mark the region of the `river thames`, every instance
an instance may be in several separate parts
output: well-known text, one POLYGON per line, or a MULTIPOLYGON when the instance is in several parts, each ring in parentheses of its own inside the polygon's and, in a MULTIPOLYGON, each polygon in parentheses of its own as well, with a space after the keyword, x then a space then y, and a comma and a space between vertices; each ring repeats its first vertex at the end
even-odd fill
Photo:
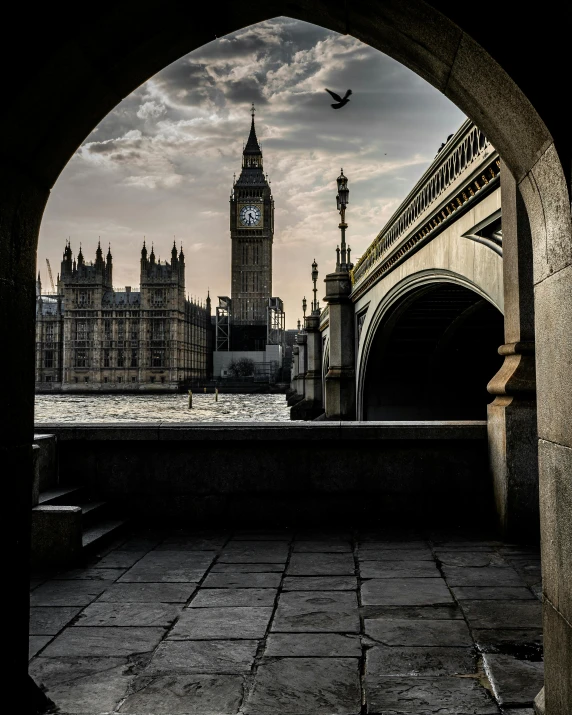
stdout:
POLYGON ((165 422, 178 423, 185 422, 250 421, 290 421, 290 412, 284 394, 219 394, 217 402, 214 394, 197 393, 193 395, 193 408, 188 410, 188 396, 183 394, 169 395, 35 395, 35 424, 57 423, 153 422, 165 422))

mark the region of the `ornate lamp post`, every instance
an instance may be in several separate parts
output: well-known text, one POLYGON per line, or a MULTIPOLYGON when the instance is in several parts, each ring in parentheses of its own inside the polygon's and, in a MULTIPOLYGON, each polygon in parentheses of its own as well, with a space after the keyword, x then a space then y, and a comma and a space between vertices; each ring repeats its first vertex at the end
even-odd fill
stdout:
POLYGON ((307 302, 305 297, 304 295, 302 303, 303 313, 304 321, 305 319, 307 306, 307 302))
POLYGON ((299 332, 301 328, 301 322, 299 318, 297 322, 297 328, 299 332))
POLYGON ((344 174, 342 168, 340 175, 337 179, 338 194, 336 195, 337 206, 341 219, 339 226, 341 233, 341 249, 338 253, 338 258, 336 268, 336 272, 345 272, 349 269, 350 257, 350 248, 346 246, 345 232, 348 226, 345 220, 345 213, 349 200, 348 178, 344 174))
POLYGON ((312 305, 312 313, 319 313, 319 307, 317 299, 317 291, 318 269, 318 265, 314 259, 312 266, 312 270, 311 274, 313 283, 313 291, 314 297, 312 305))
POLYGON ((354 306, 350 296, 352 292, 350 250, 346 243, 346 232, 347 226, 345 214, 349 201, 348 179, 342 169, 337 181, 337 191, 336 202, 340 217, 341 244, 337 248, 337 255, 335 272, 327 274, 325 279, 326 289, 325 299, 329 309, 329 366, 325 381, 325 389, 324 400, 326 417, 339 420, 355 420, 356 410, 355 385, 355 346, 354 331, 355 315, 354 306))

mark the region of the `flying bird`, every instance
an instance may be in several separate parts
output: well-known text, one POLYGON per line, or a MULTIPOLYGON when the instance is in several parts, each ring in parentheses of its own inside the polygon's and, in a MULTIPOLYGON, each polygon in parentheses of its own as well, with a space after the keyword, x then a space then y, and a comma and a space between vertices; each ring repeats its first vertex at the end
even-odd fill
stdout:
POLYGON ((337 103, 331 105, 334 109, 338 109, 346 105, 350 101, 348 97, 352 94, 352 90, 349 88, 343 98, 342 98, 337 94, 333 92, 326 88, 326 90, 337 103))

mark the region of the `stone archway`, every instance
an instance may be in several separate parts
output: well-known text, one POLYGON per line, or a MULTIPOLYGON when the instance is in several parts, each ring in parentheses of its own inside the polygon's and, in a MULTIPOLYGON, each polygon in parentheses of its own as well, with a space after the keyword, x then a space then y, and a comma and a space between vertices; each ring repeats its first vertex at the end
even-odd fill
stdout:
POLYGON ((406 286, 398 285, 378 308, 365 338, 362 362, 358 367, 358 403, 360 419, 368 420, 486 420, 486 404, 492 400, 485 388, 500 367, 503 359, 496 352, 503 339, 503 317, 498 309, 459 277, 446 275, 444 280, 406 281, 406 286))
POLYGON ((155 72, 187 52, 233 30, 278 15, 287 15, 352 35, 407 65, 450 98, 482 129, 500 153, 522 194, 530 222, 534 249, 534 268, 541 507, 542 511, 546 649, 546 713, 565 713, 571 706, 572 601, 570 571, 572 560, 572 488, 568 476, 572 468, 572 345, 570 313, 572 298, 572 236, 568 167, 572 154, 567 118, 553 97, 551 84, 538 81, 538 76, 552 76, 565 66, 568 45, 563 10, 555 1, 544 4, 542 13, 484 18, 477 8, 446 2, 359 0, 351 3, 254 1, 247 5, 221 2, 198 20, 195 5, 171 3, 158 10, 153 3, 124 0, 95 18, 89 6, 73 10, 76 31, 70 34, 66 7, 15 8, 12 15, 14 45, 3 43, 4 93, 9 98, 0 122, 0 139, 2 206, 0 210, 0 326, 8 348, 1 352, 0 372, 4 378, 3 411, 7 416, 0 449, 7 473, 5 500, 15 507, 18 525, 7 537, 7 570, 14 575, 10 606, 16 630, 8 678, 17 692, 26 692, 27 552, 33 406, 34 281, 36 245, 42 215, 50 190, 64 166, 86 135, 124 97, 155 72), (543 53, 521 51, 542 37, 543 53), (517 53, 506 38, 512 37, 520 43, 517 53))
POLYGON ((427 290, 439 285, 447 285, 461 287, 474 294, 484 301, 488 302, 502 313, 503 311, 502 293, 498 292, 494 275, 489 285, 479 286, 468 277, 452 270, 440 268, 433 268, 415 272, 391 286, 375 306, 369 304, 363 329, 359 339, 356 363, 356 385, 357 411, 358 419, 367 419, 364 413, 364 403, 365 379, 373 343, 379 331, 380 326, 390 312, 396 310, 400 304, 404 307, 413 299, 427 290))

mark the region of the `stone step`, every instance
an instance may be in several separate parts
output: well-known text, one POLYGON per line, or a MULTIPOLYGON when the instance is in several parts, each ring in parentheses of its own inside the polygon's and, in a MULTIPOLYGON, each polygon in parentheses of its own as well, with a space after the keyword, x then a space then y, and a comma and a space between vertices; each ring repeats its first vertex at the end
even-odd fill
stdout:
POLYGON ((57 444, 56 436, 52 434, 34 434, 34 442, 39 448, 38 468, 39 490, 42 491, 56 487, 58 483, 58 467, 57 444))
POLYGON ((81 507, 82 513, 82 525, 84 530, 91 525, 106 519, 109 519, 110 515, 109 513, 110 509, 109 504, 103 501, 90 501, 88 502, 81 502, 77 505, 81 507))
POLYGON ((83 531, 82 540, 82 546, 84 554, 88 553, 91 554, 106 543, 117 537, 126 526, 126 520, 118 519, 107 519, 91 526, 83 531))
POLYGON ((77 503, 84 495, 84 491, 83 487, 67 486, 55 487, 41 491, 39 497, 39 505, 78 505, 77 503))

